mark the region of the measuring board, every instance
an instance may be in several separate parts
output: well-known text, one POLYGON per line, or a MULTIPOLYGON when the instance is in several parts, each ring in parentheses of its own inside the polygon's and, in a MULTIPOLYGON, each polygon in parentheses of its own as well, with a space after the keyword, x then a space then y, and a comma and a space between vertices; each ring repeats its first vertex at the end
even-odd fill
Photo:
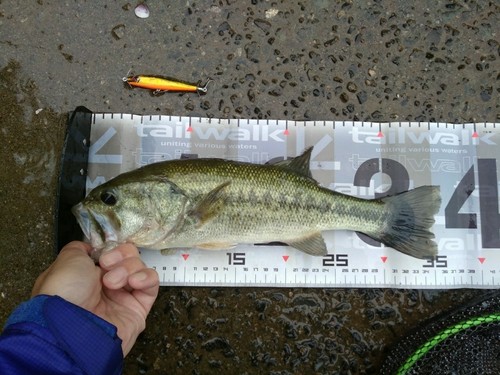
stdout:
POLYGON ((257 163, 273 162, 301 154, 305 148, 312 146, 311 171, 315 179, 322 185, 336 191, 369 199, 408 190, 421 185, 437 185, 441 187, 442 204, 433 227, 439 249, 437 257, 420 260, 403 254, 348 231, 333 231, 323 232, 329 255, 322 257, 313 257, 286 246, 239 245, 230 251, 206 251, 194 249, 179 249, 164 257, 158 251, 140 250, 144 261, 159 272, 161 285, 241 286, 452 288, 497 288, 500 284, 500 223, 498 183, 500 160, 500 125, 492 123, 451 124, 447 123, 397 122, 384 123, 341 121, 296 121, 198 118, 166 116, 143 116, 127 114, 93 114, 88 162, 87 191, 121 173, 150 163, 177 158, 215 157, 257 163))

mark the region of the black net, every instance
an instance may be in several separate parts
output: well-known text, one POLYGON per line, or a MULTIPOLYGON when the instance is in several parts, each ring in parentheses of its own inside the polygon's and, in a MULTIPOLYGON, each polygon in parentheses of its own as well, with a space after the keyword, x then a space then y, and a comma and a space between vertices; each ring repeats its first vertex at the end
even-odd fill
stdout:
POLYGON ((500 374, 500 292, 496 291, 488 294, 457 310, 439 317, 417 329, 395 345, 391 350, 382 367, 381 374, 431 374, 435 375, 448 374, 500 374))

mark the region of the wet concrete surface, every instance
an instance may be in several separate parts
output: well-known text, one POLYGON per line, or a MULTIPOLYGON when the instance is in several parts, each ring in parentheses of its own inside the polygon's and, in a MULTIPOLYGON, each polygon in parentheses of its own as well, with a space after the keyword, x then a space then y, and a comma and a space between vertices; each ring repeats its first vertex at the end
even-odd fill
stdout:
MULTIPOLYGON (((132 2, 37 1, 25 2, 2 0, 0 4, 0 116, 1 136, 0 196, 1 202, 0 323, 4 322, 12 308, 28 297, 35 278, 53 260, 53 223, 57 176, 67 113, 81 104, 96 112, 118 112, 232 118, 265 118, 297 120, 359 120, 378 121, 401 120, 463 122, 500 120, 499 81, 499 1, 422 1, 416 2, 380 1, 276 1, 148 2, 152 15, 145 20, 135 17, 132 2), (161 74, 192 82, 214 78, 206 96, 171 94, 154 97, 142 89, 127 90, 121 79, 130 70, 136 73, 161 74)), ((430 291, 377 289, 197 288, 164 287, 148 320, 147 328, 126 360, 125 374, 162 374, 251 373, 274 374, 313 373, 376 373, 387 348, 408 331, 430 318, 483 292, 472 290, 430 291)))

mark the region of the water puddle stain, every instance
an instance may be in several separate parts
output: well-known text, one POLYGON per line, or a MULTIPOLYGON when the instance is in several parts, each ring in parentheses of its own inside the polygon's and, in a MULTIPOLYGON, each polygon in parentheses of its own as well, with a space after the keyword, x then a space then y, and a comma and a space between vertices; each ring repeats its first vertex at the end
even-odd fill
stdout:
POLYGON ((0 283, 0 325, 2 325, 9 313, 19 302, 28 298, 35 279, 54 257, 53 248, 53 233, 54 209, 58 171, 58 164, 64 136, 66 115, 60 115, 43 106, 37 98, 38 91, 33 82, 23 77, 21 65, 12 60, 8 65, 0 69, 0 145, 0 203, 2 207, 1 217, 0 240, 2 244, 0 248, 0 273, 2 277, 0 283))

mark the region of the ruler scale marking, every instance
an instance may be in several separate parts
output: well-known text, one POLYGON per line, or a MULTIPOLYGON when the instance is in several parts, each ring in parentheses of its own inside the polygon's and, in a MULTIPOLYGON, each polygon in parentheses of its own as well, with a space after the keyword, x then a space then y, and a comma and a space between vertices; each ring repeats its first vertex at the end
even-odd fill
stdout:
POLYGON ((327 257, 310 257, 290 248, 260 247, 241 245, 228 252, 204 252, 200 250, 188 250, 187 254, 196 254, 184 260, 179 254, 164 256, 146 249, 141 253, 146 264, 162 271, 162 285, 239 285, 284 286, 291 285, 321 287, 326 286, 369 286, 439 288, 471 287, 478 288, 499 288, 500 282, 496 265, 500 263, 500 246, 483 248, 485 239, 494 245, 500 242, 496 218, 500 216, 489 208, 498 196, 498 186, 485 168, 500 170, 500 130, 496 123, 479 122, 470 124, 401 122, 307 121, 296 122, 289 120, 281 121, 238 119, 230 120, 164 116, 148 116, 102 113, 93 115, 90 145, 105 140, 110 144, 95 153, 101 157, 89 163, 88 188, 113 176, 113 166, 104 164, 104 149, 111 155, 121 153, 113 144, 123 145, 123 150, 135 150, 138 154, 132 158, 124 153, 122 169, 134 169, 143 160, 158 160, 168 155, 195 154, 199 157, 230 157, 252 162, 266 161, 274 157, 295 156, 303 150, 297 148, 318 145, 318 150, 311 163, 313 176, 319 183, 348 194, 371 198, 381 183, 373 179, 369 188, 363 189, 353 185, 353 177, 359 165, 355 160, 392 160, 402 165, 408 172, 413 186, 432 184, 441 185, 443 204, 433 227, 439 247, 439 257, 431 260, 416 260, 385 247, 374 248, 363 243, 352 233, 335 233, 326 239, 329 252, 327 257), (463 212, 474 214, 478 220, 478 228, 462 228, 457 220, 463 212), (476 186, 470 196, 452 201, 453 195, 460 186, 476 186), (244 264, 227 264, 228 255, 244 254, 244 264), (109 139, 101 138, 111 126, 117 132, 109 139), (281 259, 286 252, 289 260, 274 265, 271 259, 281 259), (221 145, 221 151, 204 146, 213 144, 221 145), (185 124, 193 124, 193 132, 186 132, 185 124), (480 225, 482 217, 494 226, 480 225), (484 259, 468 265, 468 259, 484 259), (321 166, 336 165, 332 171, 321 166), (325 273, 318 279, 317 271, 325 273), (408 278, 408 273, 415 273, 414 277, 408 278), (380 263, 380 256, 388 258, 380 263), (471 167, 474 173, 466 174, 471 167), (373 277, 366 276, 373 271, 373 277))

